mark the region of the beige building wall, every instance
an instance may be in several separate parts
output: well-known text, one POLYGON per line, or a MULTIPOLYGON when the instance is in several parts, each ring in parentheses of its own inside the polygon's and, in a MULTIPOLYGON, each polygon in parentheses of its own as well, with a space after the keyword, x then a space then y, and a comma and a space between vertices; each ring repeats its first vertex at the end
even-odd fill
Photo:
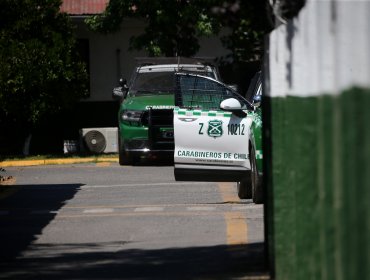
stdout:
MULTIPOLYGON (((105 34, 94 33, 88 30, 83 18, 75 19, 77 28, 76 31, 77 38, 85 39, 89 39, 90 73, 90 97, 85 101, 113 101, 112 96, 112 88, 118 85, 118 80, 120 76, 129 79, 135 66, 135 57, 142 57, 147 55, 144 51, 129 51, 129 40, 133 35, 137 35, 143 32, 145 26, 143 21, 132 19, 128 19, 123 22, 121 30, 117 33, 105 35, 105 34)), ((200 39, 200 50, 196 56, 218 57, 228 54, 227 50, 223 47, 218 36, 212 36, 212 37, 200 39)))

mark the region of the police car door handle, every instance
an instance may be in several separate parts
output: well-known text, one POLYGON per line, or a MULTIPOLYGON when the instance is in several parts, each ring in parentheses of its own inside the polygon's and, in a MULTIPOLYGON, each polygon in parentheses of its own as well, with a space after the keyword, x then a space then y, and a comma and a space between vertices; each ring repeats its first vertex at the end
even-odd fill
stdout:
POLYGON ((188 122, 192 122, 196 120, 197 120, 197 118, 185 117, 183 118, 177 118, 181 121, 188 122))

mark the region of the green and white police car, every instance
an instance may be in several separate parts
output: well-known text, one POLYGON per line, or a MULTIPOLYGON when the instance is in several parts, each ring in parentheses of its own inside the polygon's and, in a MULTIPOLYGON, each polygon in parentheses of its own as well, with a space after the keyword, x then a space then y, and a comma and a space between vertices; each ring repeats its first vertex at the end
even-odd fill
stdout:
POLYGON ((255 203, 262 203, 262 186, 261 182, 262 172, 261 110, 259 104, 262 89, 261 85, 256 91, 251 102, 243 97, 230 87, 212 78, 194 74, 176 73, 176 88, 174 116, 174 137, 175 141, 174 164, 175 180, 180 181, 190 181, 237 182, 239 198, 252 198, 255 203))
POLYGON ((175 73, 179 72, 194 73, 219 79, 219 75, 216 67, 209 60, 202 58, 167 57, 165 58, 137 58, 137 66, 134 70, 131 78, 128 83, 121 81, 121 86, 113 90, 113 96, 120 100, 120 106, 118 114, 118 123, 119 161, 120 165, 128 165, 138 163, 142 157, 172 157, 174 152, 173 129, 173 118, 175 83, 175 73))

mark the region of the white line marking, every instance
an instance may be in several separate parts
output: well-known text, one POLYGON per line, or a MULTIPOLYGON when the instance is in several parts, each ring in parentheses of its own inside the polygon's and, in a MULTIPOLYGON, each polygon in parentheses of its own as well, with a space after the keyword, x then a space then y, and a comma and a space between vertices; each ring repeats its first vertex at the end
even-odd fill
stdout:
POLYGON ((162 207, 138 207, 140 208, 135 208, 134 212, 159 212, 164 210, 164 208, 162 207))
POLYGON ((47 210, 34 210, 29 213, 32 215, 37 215, 52 214, 57 214, 58 212, 59 211, 47 210))
POLYGON ((88 214, 106 213, 110 213, 114 212, 114 209, 110 208, 97 208, 93 209, 88 209, 83 211, 83 213, 88 214))
POLYGON ((216 209, 215 207, 204 206, 201 206, 197 207, 187 207, 187 210, 190 211, 212 211, 216 209))
POLYGON ((186 185, 212 185, 212 183, 206 182, 166 182, 162 183, 150 183, 134 184, 130 184, 110 185, 85 185, 80 187, 80 189, 99 188, 105 188, 124 187, 139 187, 144 186, 142 187, 149 186, 160 186, 179 185, 177 186, 186 185))
POLYGON ((233 205, 232 210, 236 211, 241 210, 256 210, 264 207, 262 206, 264 205, 257 204, 259 205, 255 204, 246 204, 248 205, 238 206, 234 206, 233 205))

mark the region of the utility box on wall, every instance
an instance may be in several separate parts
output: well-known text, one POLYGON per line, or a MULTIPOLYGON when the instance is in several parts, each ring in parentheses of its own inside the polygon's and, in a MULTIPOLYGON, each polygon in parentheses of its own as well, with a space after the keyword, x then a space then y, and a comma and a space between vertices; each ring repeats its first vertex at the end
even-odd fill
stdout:
POLYGON ((98 154, 101 153, 118 153, 118 127, 106 127, 104 128, 82 128, 80 131, 80 147, 81 151, 85 152, 98 154))

